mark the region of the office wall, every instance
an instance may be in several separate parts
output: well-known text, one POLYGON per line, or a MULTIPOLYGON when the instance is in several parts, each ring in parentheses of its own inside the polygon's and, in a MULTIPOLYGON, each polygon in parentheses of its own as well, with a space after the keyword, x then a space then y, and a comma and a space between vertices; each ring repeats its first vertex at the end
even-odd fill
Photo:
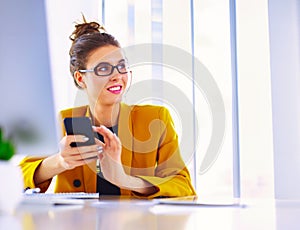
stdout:
POLYGON ((299 36, 300 2, 297 0, 269 0, 269 20, 271 67, 273 120, 274 156, 275 197, 281 199, 300 199, 300 184, 298 181, 300 174, 300 86, 300 41, 299 36))

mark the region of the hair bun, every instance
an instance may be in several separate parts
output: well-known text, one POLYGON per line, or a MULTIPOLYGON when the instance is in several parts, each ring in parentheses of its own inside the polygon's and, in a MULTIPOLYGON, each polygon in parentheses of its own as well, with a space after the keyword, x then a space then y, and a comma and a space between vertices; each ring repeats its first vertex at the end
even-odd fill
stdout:
POLYGON ((101 33, 101 29, 104 33, 105 32, 105 28, 98 23, 96 22, 86 22, 85 18, 83 23, 75 25, 75 29, 69 38, 73 41, 80 37, 81 36, 87 34, 97 33, 101 33))

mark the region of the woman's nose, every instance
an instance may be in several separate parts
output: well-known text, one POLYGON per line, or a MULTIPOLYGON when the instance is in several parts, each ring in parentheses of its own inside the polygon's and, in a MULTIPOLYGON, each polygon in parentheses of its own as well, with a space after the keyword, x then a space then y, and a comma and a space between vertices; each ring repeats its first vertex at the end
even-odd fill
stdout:
POLYGON ((110 77, 110 80, 116 80, 121 79, 123 74, 120 74, 117 69, 118 68, 115 68, 112 73, 110 77))

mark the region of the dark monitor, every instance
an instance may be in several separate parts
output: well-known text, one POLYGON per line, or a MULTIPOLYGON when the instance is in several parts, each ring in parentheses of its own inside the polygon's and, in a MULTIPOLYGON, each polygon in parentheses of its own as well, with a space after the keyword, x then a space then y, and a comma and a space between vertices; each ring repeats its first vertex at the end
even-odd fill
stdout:
POLYGON ((1 54, 0 65, 0 126, 3 130, 4 136, 12 138, 15 143, 17 153, 27 155, 42 155, 54 153, 58 150, 57 126, 56 117, 54 106, 52 86, 48 47, 47 28, 44 1, 23 1, 11 0, 9 1, 4 1, 0 9, 1 32, 0 39, 1 54))

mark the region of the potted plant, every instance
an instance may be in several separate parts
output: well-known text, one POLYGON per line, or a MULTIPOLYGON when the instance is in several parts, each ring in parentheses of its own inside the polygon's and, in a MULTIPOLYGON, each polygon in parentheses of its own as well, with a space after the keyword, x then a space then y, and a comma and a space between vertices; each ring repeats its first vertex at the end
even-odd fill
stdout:
POLYGON ((11 140, 6 140, 4 137, 2 129, 0 127, 0 160, 2 160, 7 161, 11 159, 15 152, 15 149, 13 144, 11 140))

